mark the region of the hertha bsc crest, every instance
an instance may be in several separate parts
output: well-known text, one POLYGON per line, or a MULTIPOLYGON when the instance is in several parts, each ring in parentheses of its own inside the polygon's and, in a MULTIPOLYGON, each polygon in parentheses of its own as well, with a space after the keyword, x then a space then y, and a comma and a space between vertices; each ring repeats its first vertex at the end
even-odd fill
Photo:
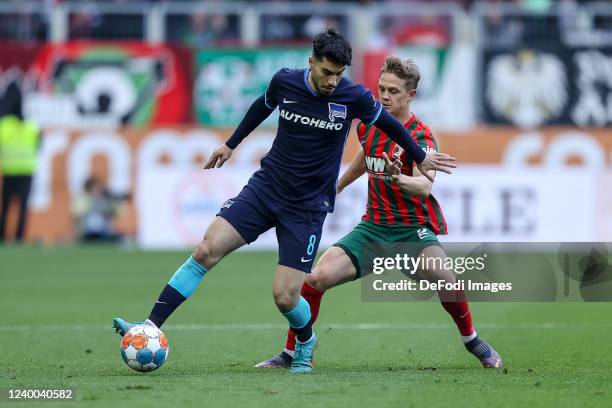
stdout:
POLYGON ((329 118, 330 122, 335 122, 335 118, 337 118, 346 119, 347 115, 347 109, 346 105, 339 104, 333 103, 329 102, 331 103, 328 103, 329 109, 329 118))

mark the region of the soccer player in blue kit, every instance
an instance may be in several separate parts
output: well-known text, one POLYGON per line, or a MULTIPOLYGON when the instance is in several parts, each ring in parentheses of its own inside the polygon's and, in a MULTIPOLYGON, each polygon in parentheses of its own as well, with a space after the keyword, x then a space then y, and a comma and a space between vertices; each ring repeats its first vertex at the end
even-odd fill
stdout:
MULTIPOLYGON (((443 153, 426 152, 417 145, 401 123, 386 111, 367 89, 342 77, 346 66, 351 64, 352 52, 348 41, 334 29, 328 29, 315 37, 308 69, 281 69, 273 77, 266 92, 253 103, 230 138, 213 152, 204 168, 221 167, 231 156, 233 149, 278 107, 280 112, 277 134, 270 150, 261 160, 261 168, 255 172, 238 196, 226 201, 190 257, 175 273, 161 292, 145 323, 160 327, 181 303, 191 296, 206 273, 228 254, 247 243, 255 241, 259 235, 274 227, 279 245, 279 257, 273 284, 273 294, 276 305, 296 334, 295 352, 290 370, 295 373, 312 371, 312 356, 317 340, 312 328, 309 303, 299 294, 306 276, 311 270, 319 243, 324 220, 328 212, 333 212, 338 175, 345 143, 353 119, 357 118, 367 124, 374 124, 397 142, 417 164, 423 175, 429 170, 439 170, 449 174, 455 158, 443 153)), ((135 324, 116 317, 112 324, 121 336, 135 324)))

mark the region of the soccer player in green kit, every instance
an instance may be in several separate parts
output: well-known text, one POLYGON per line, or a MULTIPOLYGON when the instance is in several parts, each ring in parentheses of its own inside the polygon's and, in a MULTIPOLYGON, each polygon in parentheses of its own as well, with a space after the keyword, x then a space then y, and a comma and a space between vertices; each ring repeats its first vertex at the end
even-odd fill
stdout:
MULTIPOLYGON (((435 172, 431 171, 428 178, 420 172, 391 138, 374 126, 360 123, 357 129, 362 148, 338 183, 336 191, 340 192, 364 173, 368 172, 368 199, 366 211, 360 223, 347 235, 326 251, 304 283, 301 294, 309 302, 311 310, 311 325, 316 321, 323 294, 328 289, 359 278, 366 272, 360 264, 363 247, 367 243, 396 242, 414 243, 417 249, 412 256, 423 256, 429 258, 445 258, 446 254, 436 236, 447 233, 447 227, 440 206, 431 193, 435 172)), ((381 71, 378 88, 380 100, 384 108, 403 123, 414 140, 425 150, 438 151, 437 141, 430 129, 411 112, 410 105, 415 95, 420 75, 417 65, 411 60, 403 61, 395 57, 388 57, 381 71)), ((456 324, 466 349, 478 359, 485 368, 502 368, 502 359, 494 349, 476 334, 468 303, 463 290, 447 291, 439 290, 440 302, 456 324)), ((285 348, 280 354, 258 364, 255 368, 286 368, 290 366, 295 345, 295 333, 289 328, 285 348)), ((455 282, 453 271, 421 269, 418 273, 419 278, 431 281, 444 280, 448 282, 455 282)))

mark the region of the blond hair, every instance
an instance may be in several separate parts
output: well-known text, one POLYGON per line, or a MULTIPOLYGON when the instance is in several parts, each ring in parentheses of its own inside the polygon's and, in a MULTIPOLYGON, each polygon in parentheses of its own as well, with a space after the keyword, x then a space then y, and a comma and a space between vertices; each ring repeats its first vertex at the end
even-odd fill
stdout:
POLYGON ((420 74, 419 69, 413 59, 402 60, 394 56, 388 56, 385 61, 384 65, 381 69, 381 73, 390 73, 395 75, 399 78, 404 80, 406 85, 406 90, 416 89, 420 78, 420 74))

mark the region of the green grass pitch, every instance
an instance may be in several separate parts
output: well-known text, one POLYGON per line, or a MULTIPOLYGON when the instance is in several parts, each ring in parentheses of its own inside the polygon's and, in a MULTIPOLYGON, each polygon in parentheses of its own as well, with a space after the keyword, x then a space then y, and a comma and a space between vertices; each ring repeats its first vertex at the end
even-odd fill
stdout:
MULTIPOLYGON (((272 304, 271 285, 276 257, 274 253, 240 252, 230 256, 209 273, 193 298, 183 305, 164 327, 171 349, 167 363, 159 370, 145 375, 126 368, 119 354, 119 337, 110 327, 113 316, 143 320, 163 285, 187 256, 187 252, 146 252, 101 248, 22 249, 9 247, 0 250, 0 388, 76 388, 78 403, 52 403, 56 406, 101 406, 242 407, 298 406, 319 407, 401 407, 610 406, 612 399, 612 306, 608 303, 472 303, 472 311, 478 332, 495 346, 505 360, 505 371, 484 370, 463 348, 453 323, 438 303, 362 303, 358 282, 331 290, 323 300, 320 319, 315 328, 319 337, 315 373, 297 376, 283 370, 255 370, 252 365, 278 352, 283 344, 285 321, 272 304)), ((38 403, 0 403, 1 406, 42 406, 38 403)))

